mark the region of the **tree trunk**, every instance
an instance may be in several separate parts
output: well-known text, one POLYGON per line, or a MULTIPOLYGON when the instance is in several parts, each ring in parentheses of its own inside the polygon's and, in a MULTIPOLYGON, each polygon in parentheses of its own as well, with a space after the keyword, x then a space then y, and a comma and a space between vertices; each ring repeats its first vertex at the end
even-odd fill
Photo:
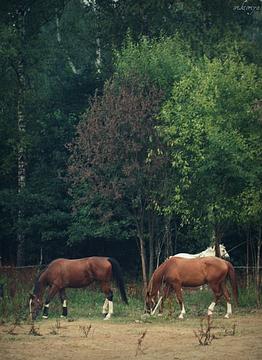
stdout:
POLYGON ((139 236, 140 250, 141 261, 142 269, 143 285, 144 291, 146 290, 147 286, 147 272, 146 261, 145 248, 145 244, 143 236, 139 236))
POLYGON ((171 218, 169 215, 165 221, 165 229, 166 247, 166 252, 165 257, 168 258, 170 256, 174 255, 172 240, 172 235, 171 222, 171 218))
MULTIPOLYGON (((25 78, 24 69, 23 54, 20 52, 17 64, 18 89, 17 102, 17 122, 18 136, 17 165, 18 170, 17 175, 17 182, 18 196, 22 192, 25 187, 26 183, 26 172, 25 139, 25 135, 26 131, 25 126, 24 103, 25 89, 25 78)), ((18 213, 17 249, 17 266, 20 266, 24 264, 24 245, 25 239, 23 231, 21 227, 21 221, 24 215, 21 206, 19 204, 18 213)), ((23 47, 24 38, 25 34, 24 23, 25 12, 19 11, 18 15, 17 28, 22 45, 23 47)))
POLYGON ((147 286, 147 274, 146 253, 145 247, 144 230, 144 208, 142 199, 140 199, 140 208, 138 212, 135 216, 136 226, 137 230, 137 234, 139 242, 139 248, 141 260, 142 274, 143 285, 144 291, 146 290, 147 286))
POLYGON ((149 236, 149 271, 148 275, 150 279, 154 269, 154 215, 150 212, 149 211, 148 218, 149 236))
POLYGON ((63 51, 66 55, 69 66, 74 74, 77 75, 81 74, 81 70, 76 68, 76 67, 67 51, 63 46, 62 43, 62 39, 60 29, 60 23, 59 12, 57 8, 56 10, 56 38, 59 45, 63 51))
POLYGON ((257 251, 256 268, 256 302, 258 307, 260 306, 261 302, 260 285, 260 260, 261 242, 261 226, 260 226, 258 231, 257 246, 257 251))
POLYGON ((249 250, 250 234, 250 229, 248 229, 246 235, 246 285, 247 289, 248 289, 250 285, 249 280, 249 250))
POLYGON ((221 227, 218 225, 217 227, 216 225, 215 232, 215 256, 220 257, 221 259, 220 246, 220 245, 223 234, 221 227))

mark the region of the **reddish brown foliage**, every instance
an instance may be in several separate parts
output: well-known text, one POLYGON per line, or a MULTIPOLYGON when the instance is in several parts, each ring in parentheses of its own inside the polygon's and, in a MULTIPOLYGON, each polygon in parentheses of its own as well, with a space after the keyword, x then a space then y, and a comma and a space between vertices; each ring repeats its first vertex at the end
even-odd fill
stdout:
POLYGON ((91 187, 93 195, 98 193, 104 197, 116 200, 131 197, 132 201, 142 194, 146 194, 152 187, 152 183, 158 176, 160 165, 160 159, 155 156, 148 157, 151 150, 159 147, 155 129, 155 116, 158 112, 162 95, 156 88, 152 87, 146 91, 139 86, 138 81, 134 81, 133 85, 123 84, 118 87, 112 83, 107 85, 103 96, 95 98, 90 110, 85 114, 77 130, 77 138, 71 146, 72 153, 69 171, 73 186, 88 182, 91 187))

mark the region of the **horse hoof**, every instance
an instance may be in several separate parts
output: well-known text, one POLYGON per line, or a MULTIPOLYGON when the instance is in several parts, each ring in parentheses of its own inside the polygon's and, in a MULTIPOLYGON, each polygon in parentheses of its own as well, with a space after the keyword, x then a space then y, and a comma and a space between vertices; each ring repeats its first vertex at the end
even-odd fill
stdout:
POLYGON ((179 315, 179 317, 178 318, 182 320, 184 319, 183 315, 179 315))
POLYGON ((104 320, 108 320, 112 317, 107 315, 104 319, 104 320))
POLYGON ((41 317, 44 319, 48 319, 48 316, 44 315, 41 317))
POLYGON ((163 313, 159 313, 158 316, 158 317, 162 317, 163 315, 163 313))
POLYGON ((228 315, 227 313, 224 318, 229 319, 230 317, 229 313, 228 315))

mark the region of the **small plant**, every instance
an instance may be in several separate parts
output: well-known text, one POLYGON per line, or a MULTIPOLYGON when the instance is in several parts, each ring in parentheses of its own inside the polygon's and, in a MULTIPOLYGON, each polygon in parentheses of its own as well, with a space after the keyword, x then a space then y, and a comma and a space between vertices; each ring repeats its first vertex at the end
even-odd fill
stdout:
POLYGON ((79 328, 82 334, 87 338, 90 332, 92 325, 91 327, 91 323, 89 326, 79 326, 79 328))
POLYGON ((39 331, 40 328, 39 327, 37 328, 35 327, 34 322, 33 322, 29 331, 28 335, 38 336, 42 336, 39 331))
POLYGON ((232 327, 233 328, 228 329, 224 329, 224 336, 234 336, 236 332, 236 324, 234 323, 232 327))
POLYGON ((135 356, 137 356, 139 354, 145 354, 145 352, 142 348, 142 344, 147 332, 147 330, 145 330, 139 338, 137 344, 137 346, 135 356))
POLYGON ((52 326, 51 329, 50 334, 53 335, 58 335, 59 333, 59 332, 56 327, 57 326, 52 326))
POLYGON ((17 326, 16 322, 15 324, 11 325, 13 326, 6 332, 10 335, 17 335, 16 331, 15 333, 15 329, 17 326))
POLYGON ((213 328, 213 320, 211 320, 211 316, 209 315, 207 316, 207 320, 206 329, 204 326, 204 322, 205 318, 204 317, 201 321, 200 328, 198 331, 194 331, 194 333, 199 342, 200 345, 207 345, 211 344, 211 343, 215 337, 215 335, 211 333, 211 331, 213 328))
POLYGON ((60 319, 56 319, 56 325, 55 325, 57 329, 60 329, 61 327, 60 319))

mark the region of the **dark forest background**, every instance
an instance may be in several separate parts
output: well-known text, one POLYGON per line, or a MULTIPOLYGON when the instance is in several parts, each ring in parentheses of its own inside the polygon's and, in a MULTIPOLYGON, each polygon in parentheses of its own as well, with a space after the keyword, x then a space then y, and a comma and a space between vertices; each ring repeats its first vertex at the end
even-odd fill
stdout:
POLYGON ((262 167, 261 110, 261 1, 232 1, 94 0, 11 0, 0 2, 0 137, 0 253, 2 264, 22 266, 41 262, 45 264, 58 257, 74 258, 95 255, 114 256, 131 276, 143 276, 144 282, 156 265, 168 256, 178 252, 199 252, 212 244, 224 243, 235 265, 260 265, 262 213, 261 196, 262 167))

